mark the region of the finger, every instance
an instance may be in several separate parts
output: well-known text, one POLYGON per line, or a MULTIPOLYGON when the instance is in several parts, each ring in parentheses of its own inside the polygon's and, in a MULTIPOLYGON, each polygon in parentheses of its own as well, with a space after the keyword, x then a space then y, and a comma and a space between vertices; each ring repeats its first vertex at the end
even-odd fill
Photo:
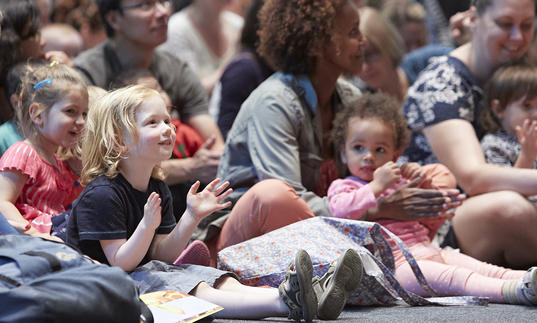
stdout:
POLYGON ((229 188, 231 189, 229 189, 225 192, 222 194, 218 196, 218 202, 225 200, 233 191, 233 189, 229 188))
POLYGON ((216 195, 220 195, 229 185, 230 184, 229 181, 226 181, 215 189, 214 192, 216 195))
POLYGON ((212 192, 214 191, 217 184, 220 183, 221 179, 219 178, 215 178, 206 186, 205 190, 212 192))
POLYGON ((200 148, 200 149, 205 148, 205 149, 209 149, 213 146, 216 141, 216 136, 213 135, 204 142, 200 148))
POLYGON ((188 192, 188 194, 190 194, 195 195, 197 192, 200 185, 200 181, 199 180, 195 182, 190 188, 188 192))
POLYGON ((220 210, 230 207, 232 203, 233 202, 229 201, 227 202, 226 202, 222 204, 218 204, 217 210, 220 210))
POLYGON ((426 213, 416 214, 415 218, 428 218, 437 217, 442 213, 440 212, 434 212, 430 213, 426 213))
POLYGON ((405 187, 406 188, 411 188, 418 187, 422 179, 421 175, 420 177, 418 177, 409 181, 408 183, 402 186, 401 187, 401 188, 405 187))

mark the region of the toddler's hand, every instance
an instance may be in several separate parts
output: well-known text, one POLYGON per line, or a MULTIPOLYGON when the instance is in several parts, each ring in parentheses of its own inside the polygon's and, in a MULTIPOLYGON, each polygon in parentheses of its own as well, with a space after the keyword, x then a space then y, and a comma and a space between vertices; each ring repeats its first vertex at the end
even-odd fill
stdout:
POLYGON ((534 160, 537 156, 537 121, 531 121, 526 118, 521 126, 516 126, 515 130, 519 142, 521 146, 522 152, 530 160, 534 160))
POLYGON ((395 163, 390 161, 375 170, 373 174, 373 182, 379 185, 382 191, 383 191, 396 182, 400 179, 401 175, 401 171, 395 163))
POLYGON ((161 221, 161 200, 159 194, 153 191, 149 197, 144 207, 144 216, 142 220, 147 228, 155 230, 160 225, 161 221))
POLYGON ((209 183, 202 192, 196 193, 201 183, 198 181, 193 184, 187 195, 187 210, 196 220, 200 220, 204 218, 215 211, 227 208, 231 205, 231 201, 221 204, 219 204, 231 194, 232 189, 224 190, 230 185, 227 181, 217 187, 216 186, 220 183, 220 179, 218 178, 209 183))

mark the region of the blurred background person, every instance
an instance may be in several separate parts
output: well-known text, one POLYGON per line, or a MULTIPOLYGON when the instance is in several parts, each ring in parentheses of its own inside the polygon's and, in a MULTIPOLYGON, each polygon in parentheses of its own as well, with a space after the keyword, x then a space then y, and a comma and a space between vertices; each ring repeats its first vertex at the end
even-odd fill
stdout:
POLYGON ((222 74, 224 68, 236 52, 242 24, 242 17, 225 10, 230 0, 191 0, 190 4, 171 16, 168 25, 168 39, 160 48, 188 63, 200 79, 209 95, 222 74))

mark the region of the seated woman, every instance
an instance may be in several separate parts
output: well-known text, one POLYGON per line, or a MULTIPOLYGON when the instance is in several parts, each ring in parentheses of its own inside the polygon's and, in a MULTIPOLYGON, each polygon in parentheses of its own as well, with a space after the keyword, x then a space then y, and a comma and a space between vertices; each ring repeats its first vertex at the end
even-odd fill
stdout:
POLYGON ((361 10, 361 17, 360 28, 368 42, 365 48, 365 56, 362 71, 358 74, 359 78, 357 85, 365 91, 387 93, 402 105, 406 96, 408 88, 422 69, 426 67, 432 57, 446 55, 452 48, 439 45, 427 45, 405 55, 406 48, 402 37, 396 28, 374 8, 366 7, 361 10))
POLYGON ((452 232, 461 251, 482 261, 513 268, 525 268, 537 263, 537 236, 534 231, 537 226, 537 210, 525 197, 537 194, 537 174, 536 170, 499 167, 486 162, 479 143, 482 132, 478 122, 482 97, 482 85, 487 81, 498 66, 519 59, 525 54, 532 39, 535 3, 530 0, 475 0, 471 9, 472 41, 455 49, 450 55, 438 60, 423 71, 418 79, 410 89, 404 107, 404 112, 413 132, 409 148, 405 151, 406 159, 423 164, 441 162, 453 172, 459 185, 471 196, 457 210, 452 222, 452 232))
MULTIPOLYGON (((218 250, 295 222, 315 216, 330 216, 326 192, 331 181, 338 177, 338 170, 333 160, 335 152, 327 137, 335 114, 361 94, 353 87, 338 79, 343 72, 359 73, 363 60, 362 51, 365 41, 359 29, 359 13, 353 2, 344 0, 337 1, 267 0, 260 12, 260 41, 259 52, 270 64, 279 70, 260 85, 243 104, 229 134, 219 168, 218 176, 230 182, 235 191, 229 197, 234 204, 230 213, 213 215, 200 225, 195 237, 203 239, 213 239, 210 244, 218 250)), ((402 218, 430 213, 440 213, 453 202, 457 203, 458 191, 426 189, 406 186, 380 202, 378 208, 369 212, 366 218, 382 212, 385 217, 397 217, 402 218)))

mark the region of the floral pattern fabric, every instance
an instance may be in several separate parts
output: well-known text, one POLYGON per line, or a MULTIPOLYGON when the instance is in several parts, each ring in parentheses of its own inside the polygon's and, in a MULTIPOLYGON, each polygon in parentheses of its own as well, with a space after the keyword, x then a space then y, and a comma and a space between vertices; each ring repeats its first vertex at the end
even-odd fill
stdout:
POLYGON ((478 123, 479 105, 483 97, 482 90, 468 68, 459 60, 449 55, 432 59, 432 63, 422 72, 416 81, 408 90, 408 95, 403 107, 404 114, 408 121, 408 125, 413 132, 409 146, 399 162, 417 162, 422 165, 434 163, 439 163, 422 131, 426 127, 437 124, 443 121, 454 119, 461 119, 466 120, 472 124, 479 138, 482 132, 478 123))
POLYGON ((399 238, 377 223, 326 217, 316 217, 295 223, 241 243, 225 248, 218 253, 217 264, 218 269, 234 272, 242 283, 255 286, 266 285, 276 287, 284 280, 287 269, 298 249, 304 249, 309 253, 312 261, 315 275, 321 276, 328 270, 331 262, 349 248, 356 250, 363 262, 364 274, 359 286, 348 299, 348 304, 365 306, 372 305, 394 305, 401 300, 410 305, 486 305, 489 298, 463 296, 459 297, 439 297, 432 299, 426 299, 404 289, 395 278, 395 265, 391 248, 382 233, 388 234, 394 240, 405 256, 422 288, 432 296, 436 294, 428 284, 415 260, 404 243, 399 238))
MULTIPOLYGON (((515 134, 508 134, 505 130, 500 130, 493 134, 486 134, 481 141, 481 146, 485 156, 487 163, 499 165, 507 167, 513 167, 517 159, 521 152, 521 147, 515 134)), ((535 170, 537 167, 537 159, 532 166, 535 170)))

